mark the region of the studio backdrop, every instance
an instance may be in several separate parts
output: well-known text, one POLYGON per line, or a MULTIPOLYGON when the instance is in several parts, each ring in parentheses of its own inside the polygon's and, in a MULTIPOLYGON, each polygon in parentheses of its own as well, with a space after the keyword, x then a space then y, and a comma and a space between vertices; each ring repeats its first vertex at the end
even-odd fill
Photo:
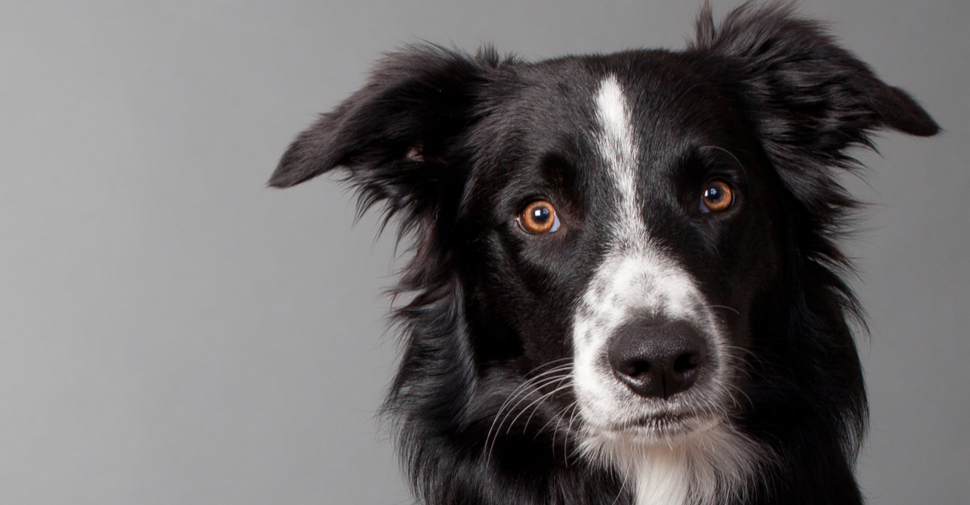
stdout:
MULTIPOLYGON (((473 51, 485 42, 526 59, 647 47, 683 48, 701 1, 565 1, 108 1, 60 2, 5 0, 0 6, 0 504, 409 504, 391 442, 376 415, 399 353, 394 333, 385 331, 391 300, 381 295, 405 260, 390 234, 379 239, 376 212, 353 225, 354 203, 346 188, 327 176, 284 192, 265 184, 292 137, 363 84, 370 65, 385 52, 420 40, 473 51)), ((871 430, 859 462, 858 477, 870 504, 964 503, 970 494, 968 418, 970 414, 970 132, 970 4, 964 0, 805 0, 799 8, 808 17, 830 20, 834 35, 887 82, 912 92, 946 131, 928 140, 887 133, 876 139, 882 154, 859 152, 868 170, 843 182, 865 202, 857 236, 847 244, 859 271, 851 281, 868 313, 869 333, 857 333, 871 399, 871 430)), ((716 18, 737 5, 736 0, 712 1, 716 18)))

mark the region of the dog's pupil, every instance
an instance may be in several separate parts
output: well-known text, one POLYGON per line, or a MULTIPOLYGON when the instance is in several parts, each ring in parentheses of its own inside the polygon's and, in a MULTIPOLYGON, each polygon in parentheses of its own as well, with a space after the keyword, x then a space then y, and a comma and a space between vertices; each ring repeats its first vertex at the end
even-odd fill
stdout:
POLYGON ((721 200, 723 196, 723 194, 718 187, 714 186, 709 186, 705 192, 704 196, 707 200, 715 203, 721 200))
POLYGON ((533 219, 537 222, 541 223, 547 221, 551 214, 550 210, 546 207, 540 207, 533 210, 533 219))

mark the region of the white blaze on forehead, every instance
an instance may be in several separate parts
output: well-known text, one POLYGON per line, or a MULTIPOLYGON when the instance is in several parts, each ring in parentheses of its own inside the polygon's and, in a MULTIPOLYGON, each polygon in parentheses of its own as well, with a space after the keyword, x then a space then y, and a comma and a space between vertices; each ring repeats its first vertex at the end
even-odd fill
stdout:
POLYGON ((615 76, 611 75, 602 81, 595 100, 597 109, 597 118, 600 130, 599 146, 602 154, 610 163, 610 168, 615 171, 617 175, 632 176, 632 167, 634 160, 634 143, 629 109, 621 87, 615 76))
MULTIPOLYGON (((615 183, 619 198, 620 220, 617 224, 627 232, 637 235, 645 232, 638 217, 636 198, 636 173, 638 164, 630 111, 620 84, 614 75, 610 75, 602 81, 595 99, 598 125, 600 130, 597 140, 598 148, 615 183)), ((634 237, 622 237, 627 240, 634 237)))

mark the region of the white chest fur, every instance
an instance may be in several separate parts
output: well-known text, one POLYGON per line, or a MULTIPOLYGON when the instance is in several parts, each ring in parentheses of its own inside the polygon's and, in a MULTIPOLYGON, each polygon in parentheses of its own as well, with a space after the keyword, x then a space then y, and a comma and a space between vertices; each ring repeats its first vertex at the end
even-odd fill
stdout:
POLYGON ((636 505, 710 505, 738 497, 745 492, 745 483, 761 461, 765 461, 764 452, 759 446, 725 425, 719 425, 670 445, 643 444, 624 437, 611 437, 609 442, 598 447, 599 455, 609 460, 623 475, 625 489, 634 492, 636 505))
POLYGON ((643 455, 634 464, 631 474, 627 475, 628 480, 632 481, 635 487, 636 505, 686 505, 689 491, 692 483, 691 467, 686 450, 680 447, 673 448, 661 447, 654 447, 643 451, 643 455))

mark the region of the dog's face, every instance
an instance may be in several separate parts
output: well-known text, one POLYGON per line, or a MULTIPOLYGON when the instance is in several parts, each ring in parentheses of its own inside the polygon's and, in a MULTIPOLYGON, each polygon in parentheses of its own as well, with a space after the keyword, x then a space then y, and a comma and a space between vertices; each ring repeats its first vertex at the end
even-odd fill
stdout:
POLYGON ((740 350, 747 346, 745 324, 753 297, 776 279, 778 262, 767 196, 778 183, 763 172, 757 141, 746 134, 745 122, 706 76, 689 71, 692 63, 667 53, 628 53, 609 58, 558 61, 521 76, 523 89, 516 97, 495 106, 501 125, 483 124, 473 135, 485 144, 464 196, 466 217, 460 226, 472 229, 457 263, 476 317, 496 316, 488 325, 472 325, 471 332, 483 367, 516 359, 522 373, 553 364, 571 363, 571 383, 545 381, 546 391, 561 390, 549 398, 563 413, 575 403, 587 437, 630 435, 646 444, 663 444, 717 424, 734 404, 740 350))
MULTIPOLYGON (((474 58, 433 47, 418 47, 389 56, 374 72, 371 82, 298 137, 284 156, 270 184, 286 188, 342 165, 360 194, 361 210, 380 201, 414 239, 414 252, 398 290, 415 294, 410 304, 399 311, 407 338, 405 355, 389 401, 405 421, 405 443, 434 438, 489 460, 497 438, 529 430, 561 437, 585 454, 631 468, 655 447, 701 447, 702 456, 682 459, 680 475, 708 471, 707 485, 689 488, 719 489, 727 466, 743 472, 748 433, 790 425, 809 415, 834 457, 850 458, 864 418, 864 390, 857 355, 845 320, 854 302, 838 271, 847 263, 831 239, 852 202, 834 177, 833 168, 849 168, 848 147, 869 144, 868 132, 884 126, 916 135, 933 135, 939 127, 905 92, 879 81, 865 65, 832 43, 816 24, 791 18, 783 7, 736 11, 719 34, 702 15, 696 45, 683 52, 633 51, 605 56, 569 57, 529 64, 485 52, 474 58)), ((528 453, 514 446, 535 442, 537 437, 508 443, 511 465, 528 453)))

